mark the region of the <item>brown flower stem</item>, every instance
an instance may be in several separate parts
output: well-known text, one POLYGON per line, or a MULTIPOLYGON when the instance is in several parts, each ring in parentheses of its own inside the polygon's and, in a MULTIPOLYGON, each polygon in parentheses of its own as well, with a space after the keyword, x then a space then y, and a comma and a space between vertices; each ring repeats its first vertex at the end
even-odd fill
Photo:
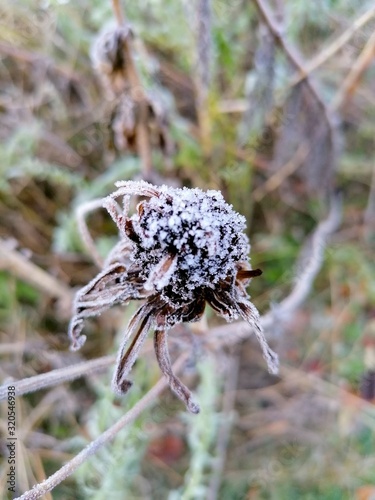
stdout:
MULTIPOLYGON (((102 447, 114 439, 123 428, 136 420, 142 412, 154 403, 156 399, 168 385, 168 381, 164 378, 159 380, 149 392, 130 409, 114 424, 97 438, 88 445, 79 453, 75 457, 44 481, 36 485, 15 500, 36 500, 55 488, 59 484, 73 473, 94 454, 102 447)), ((177 372, 182 368, 187 358, 187 354, 182 354, 173 366, 174 371, 177 372)))
MULTIPOLYGON (((138 155, 141 160, 141 167, 143 178, 149 180, 152 175, 152 159, 150 135, 148 126, 149 112, 147 97, 141 80, 138 73, 133 57, 131 47, 131 35, 124 40, 125 59, 127 62, 127 75, 129 80, 131 97, 133 98, 139 109, 139 115, 136 127, 136 146, 138 155)), ((119 26, 125 26, 126 19, 120 4, 120 0, 112 0, 112 5, 115 17, 119 26)))
POLYGON ((114 13, 116 19, 119 26, 123 25, 125 21, 123 12, 120 4, 120 0, 112 0, 112 6, 114 13))

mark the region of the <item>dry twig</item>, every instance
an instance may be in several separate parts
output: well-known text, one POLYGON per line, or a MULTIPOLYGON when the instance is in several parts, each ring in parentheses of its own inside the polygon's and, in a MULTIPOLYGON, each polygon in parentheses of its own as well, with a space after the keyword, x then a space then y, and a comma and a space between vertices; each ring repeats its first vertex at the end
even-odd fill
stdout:
POLYGON ((17 381, 5 384, 0 387, 0 400, 4 400, 7 398, 8 386, 11 385, 15 387, 16 396, 18 396, 53 386, 85 376, 104 371, 107 367, 112 365, 115 361, 116 357, 111 355, 83 362, 77 364, 34 376, 17 381))
POLYGON ((265 196, 272 191, 276 189, 284 182, 286 178, 294 173, 302 164, 306 158, 309 152, 309 148, 306 143, 302 143, 297 150, 290 160, 288 161, 280 168, 268 179, 263 184, 259 186, 253 191, 252 196, 253 200, 258 202, 265 196))

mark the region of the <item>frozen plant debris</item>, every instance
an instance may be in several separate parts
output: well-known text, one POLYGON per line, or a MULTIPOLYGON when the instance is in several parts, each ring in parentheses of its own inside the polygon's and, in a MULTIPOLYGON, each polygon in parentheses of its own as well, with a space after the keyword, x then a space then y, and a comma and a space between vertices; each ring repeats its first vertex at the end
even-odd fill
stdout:
POLYGON ((94 68, 97 72, 101 79, 104 87, 110 95, 119 95, 125 91, 128 91, 130 84, 128 76, 129 66, 128 55, 126 49, 127 40, 132 36, 131 27, 127 26, 105 28, 95 40, 91 50, 91 57, 94 68))
POLYGON ((111 139, 116 150, 121 151, 126 150, 136 152, 138 140, 139 126, 146 127, 151 147, 160 149, 167 158, 171 157, 175 146, 169 132, 170 124, 169 107, 160 88, 153 81, 152 90, 142 82, 135 62, 136 54, 132 42, 134 35, 130 25, 125 25, 105 27, 95 40, 91 49, 91 58, 94 69, 100 79, 104 93, 107 98, 111 116, 110 123, 111 139))
POLYGON ((199 189, 177 189, 165 186, 156 187, 146 182, 123 181, 116 183, 118 190, 103 200, 103 205, 108 211, 119 229, 120 240, 108 257, 103 269, 94 280, 77 293, 69 333, 74 351, 85 343, 85 336, 81 335, 84 318, 96 316, 115 304, 125 304, 132 300, 145 300, 131 319, 118 355, 117 364, 113 380, 113 387, 116 392, 123 394, 130 388, 131 382, 126 379, 151 328, 155 330, 154 339, 155 352, 160 367, 171 388, 193 413, 200 411, 187 387, 173 374, 167 344, 167 331, 178 323, 198 321, 202 316, 207 302, 221 316, 229 321, 241 317, 251 325, 259 342, 270 373, 278 373, 278 356, 269 348, 261 328, 258 311, 250 301, 245 289, 252 277, 259 275, 260 271, 251 269, 248 257, 250 246, 245 232, 245 219, 225 202, 221 193, 213 190, 205 192, 199 189), (133 194, 147 198, 138 204, 136 213, 129 217, 129 199, 133 194))

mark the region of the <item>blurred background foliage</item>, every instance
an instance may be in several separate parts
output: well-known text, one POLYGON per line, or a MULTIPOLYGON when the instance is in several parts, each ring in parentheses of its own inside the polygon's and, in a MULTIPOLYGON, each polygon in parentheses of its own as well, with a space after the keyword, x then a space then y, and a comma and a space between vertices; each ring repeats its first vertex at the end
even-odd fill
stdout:
MULTIPOLYGON (((369 499, 375 496, 375 275, 374 256, 375 234, 375 15, 372 1, 338 0, 268 2, 280 32, 272 33, 262 14, 263 2, 213 0, 124 2, 124 10, 133 30, 134 59, 143 89, 160 103, 163 117, 149 128, 173 146, 168 149, 152 144, 152 170, 145 173, 138 149, 122 145, 115 128, 118 99, 110 97, 89 56, 98 33, 115 22, 111 1, 22 0, 0 4, 0 224, 1 252, 18 253, 71 289, 86 284, 97 272, 81 242, 73 212, 81 202, 108 194, 116 180, 146 177, 153 182, 221 190, 227 201, 247 217, 253 267, 261 267, 264 275, 251 283, 251 296, 262 313, 284 298, 297 278, 301 250, 308 248, 308 236, 327 213, 329 193, 339 188, 343 195, 343 221, 326 250, 326 258, 306 304, 273 339, 283 367, 279 378, 267 374, 256 347, 249 340, 230 350, 203 351, 198 340, 191 341, 188 326, 177 327, 173 349, 193 349, 192 361, 184 376, 195 389, 203 411, 197 416, 188 415, 173 395, 167 393, 133 425, 122 431, 113 444, 90 459, 75 475, 54 490, 52 498, 253 499, 369 499), (310 68, 311 74, 302 79, 301 68, 310 68)), ((133 371, 134 387, 122 401, 110 392, 110 376, 95 376, 24 397, 17 403, 18 432, 18 486, 22 492, 42 480, 114 422, 150 388, 159 376, 149 345, 133 371)), ((55 298, 10 270, 0 254, 0 331, 1 379, 19 379, 112 352, 135 306, 110 312, 88 326, 88 343, 80 353, 69 353, 66 332, 69 317, 55 298)), ((100 252, 105 255, 117 239, 114 226, 100 210, 88 218, 100 252)), ((0 473, 1 497, 6 495, 6 463, 0 473)), ((208 325, 219 321, 208 311, 208 325)))

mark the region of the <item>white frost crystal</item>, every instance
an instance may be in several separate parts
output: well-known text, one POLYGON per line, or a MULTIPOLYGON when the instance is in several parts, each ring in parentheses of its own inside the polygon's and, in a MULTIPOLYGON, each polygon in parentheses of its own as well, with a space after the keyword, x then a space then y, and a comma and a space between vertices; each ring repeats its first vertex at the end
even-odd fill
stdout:
POLYGON ((234 211, 232 207, 225 202, 221 193, 213 190, 205 192, 199 189, 179 189, 163 186, 158 189, 158 195, 142 202, 137 213, 131 217, 132 226, 137 238, 129 236, 137 241, 132 256, 134 263, 139 266, 144 277, 148 277, 151 269, 167 255, 171 255, 176 259, 175 271, 168 274, 168 279, 163 275, 163 286, 159 283, 155 283, 155 288, 159 290, 165 289, 165 294, 173 301, 190 301, 196 288, 205 287, 214 288, 218 282, 229 277, 234 277, 237 271, 235 263, 248 261, 249 244, 248 239, 243 232, 246 226, 245 218, 234 211))

